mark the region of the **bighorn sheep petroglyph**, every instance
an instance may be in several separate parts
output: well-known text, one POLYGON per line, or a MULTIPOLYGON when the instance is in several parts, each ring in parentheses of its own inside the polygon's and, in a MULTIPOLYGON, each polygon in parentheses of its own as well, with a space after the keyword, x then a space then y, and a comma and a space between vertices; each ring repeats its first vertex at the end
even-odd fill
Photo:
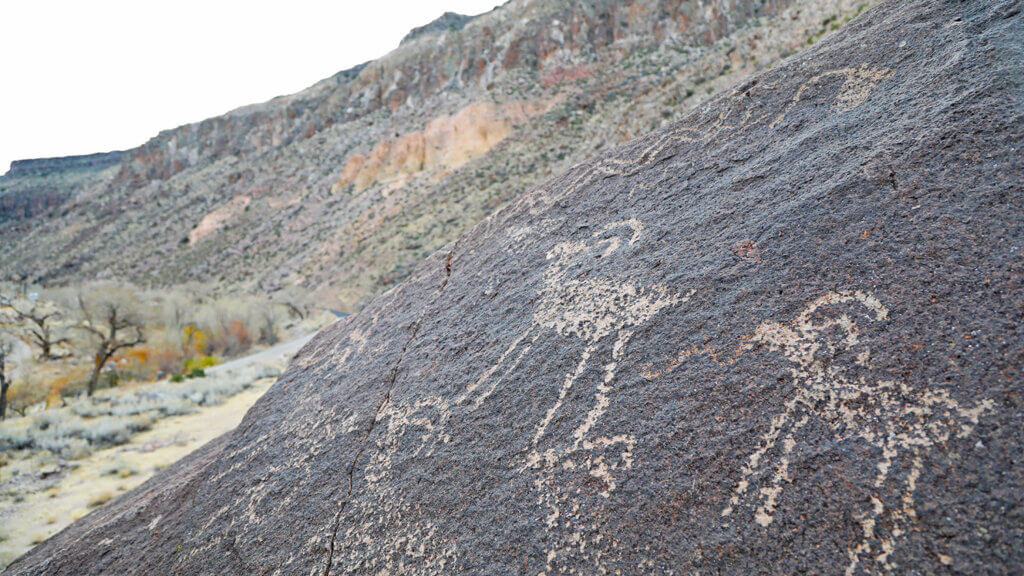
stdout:
POLYGON ((889 312, 875 297, 860 291, 830 292, 812 302, 791 323, 766 322, 760 325, 744 348, 765 345, 788 360, 795 387, 782 413, 773 418, 759 445, 748 457, 723 516, 730 517, 745 498, 755 476, 764 473, 769 454, 775 454, 774 472, 753 498, 758 504, 753 519, 764 528, 772 523, 785 482, 790 482, 789 465, 801 431, 813 418, 831 429, 838 441, 861 440, 878 450, 879 456, 875 465, 871 508, 859 515, 861 541, 849 548, 846 574, 854 574, 862 560, 873 555, 880 569, 892 569, 890 557, 909 520, 915 518, 914 494, 926 451, 954 437, 964 438, 974 430, 982 413, 992 408, 992 400, 984 400, 967 409, 945 391, 924 386, 913 387, 902 381, 869 378, 871 351, 863 342, 858 320, 885 321, 889 312), (901 479, 899 501, 886 505, 882 489, 901 461, 910 463, 901 479))

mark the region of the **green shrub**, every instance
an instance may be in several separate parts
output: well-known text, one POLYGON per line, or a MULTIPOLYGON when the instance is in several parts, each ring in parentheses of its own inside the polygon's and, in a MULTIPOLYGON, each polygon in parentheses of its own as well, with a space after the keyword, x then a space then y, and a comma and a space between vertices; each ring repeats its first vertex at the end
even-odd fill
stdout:
POLYGON ((216 355, 201 355, 188 359, 185 363, 183 372, 188 373, 214 366, 220 362, 216 355))

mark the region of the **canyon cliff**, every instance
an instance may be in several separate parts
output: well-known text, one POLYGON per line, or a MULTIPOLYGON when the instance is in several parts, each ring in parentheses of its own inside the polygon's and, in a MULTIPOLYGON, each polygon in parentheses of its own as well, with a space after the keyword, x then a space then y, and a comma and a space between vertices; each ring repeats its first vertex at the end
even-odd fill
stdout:
POLYGON ((675 121, 716 92, 819 40, 863 9, 861 0, 644 0, 587 2, 514 0, 490 12, 472 18, 449 15, 410 34, 395 51, 375 61, 336 74, 302 92, 162 132, 144 145, 121 153, 114 166, 26 175, 19 164, 0 180, 0 276, 58 285, 98 277, 116 277, 151 285, 175 285, 189 280, 216 284, 228 289, 267 293, 295 285, 314 292, 325 306, 352 311, 407 276, 418 262, 527 189, 600 152, 675 121))

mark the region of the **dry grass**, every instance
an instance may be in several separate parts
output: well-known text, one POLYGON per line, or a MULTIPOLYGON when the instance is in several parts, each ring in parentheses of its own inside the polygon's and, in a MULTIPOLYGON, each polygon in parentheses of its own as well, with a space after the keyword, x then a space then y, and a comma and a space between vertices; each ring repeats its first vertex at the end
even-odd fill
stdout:
POLYGON ((48 452, 65 459, 79 459, 98 449, 127 443, 134 435, 149 429, 160 419, 193 413, 203 407, 219 405, 228 398, 250 387, 258 380, 278 376, 281 368, 268 366, 243 367, 188 380, 181 383, 160 382, 123 388, 102 390, 93 397, 79 397, 68 400, 66 406, 42 411, 23 417, 14 417, 0 423, 0 451, 25 453, 48 452))
POLYGON ((96 495, 88 501, 88 508, 95 508, 100 506, 110 501, 114 496, 111 492, 103 492, 96 495))

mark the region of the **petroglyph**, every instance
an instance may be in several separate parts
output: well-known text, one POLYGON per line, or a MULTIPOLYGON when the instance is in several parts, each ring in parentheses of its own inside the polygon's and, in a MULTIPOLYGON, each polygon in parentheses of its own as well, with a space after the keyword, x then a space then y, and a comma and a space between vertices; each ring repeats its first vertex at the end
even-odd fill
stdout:
POLYGON ((793 97, 790 103, 771 125, 773 128, 782 122, 791 109, 803 99, 806 92, 826 79, 838 76, 843 79, 844 83, 831 109, 835 113, 842 113, 856 108, 864 102, 878 83, 892 75, 892 71, 888 68, 880 67, 872 67, 863 63, 860 67, 852 67, 828 71, 817 75, 802 84, 793 97))
POLYGON ((697 355, 706 355, 719 365, 725 365, 733 361, 726 362, 720 361, 718 351, 709 346, 691 346, 666 359, 660 363, 651 363, 644 366, 641 370, 641 376, 648 380, 653 380, 662 375, 670 372, 682 364, 690 358, 697 355))
POLYGON ((433 455, 436 447, 451 440, 444 428, 450 414, 449 401, 439 396, 431 396, 408 404, 388 402, 380 410, 376 421, 386 427, 375 443, 376 447, 365 470, 364 479, 365 484, 358 498, 350 502, 353 520, 338 541, 333 562, 344 573, 368 569, 375 574, 406 574, 414 576, 431 576, 447 573, 457 558, 455 544, 441 538, 432 522, 416 519, 420 515, 418 507, 407 500, 401 490, 401 483, 395 481, 394 460, 400 453, 404 459, 433 455), (404 439, 409 439, 413 450, 406 452, 407 444, 404 439))
POLYGON ((588 271, 601 269, 600 263, 636 245, 643 233, 643 225, 635 218, 605 225, 586 240, 560 242, 546 254, 548 265, 545 272, 539 301, 534 310, 530 326, 505 349, 495 364, 488 369, 455 400, 460 404, 469 404, 469 410, 478 409, 495 390, 501 379, 514 370, 546 329, 582 342, 579 362, 563 377, 557 396, 536 427, 522 470, 537 473, 534 486, 538 493, 538 502, 549 510, 543 524, 549 535, 545 573, 554 573, 556 565, 563 564, 560 573, 566 573, 569 557, 579 557, 599 572, 603 572, 602 549, 597 546, 603 538, 591 512, 584 510, 596 505, 581 498, 577 485, 581 475, 596 486, 596 495, 606 499, 618 487, 618 473, 632 467, 636 439, 632 434, 594 435, 593 430, 610 406, 617 368, 635 331, 664 309, 687 301, 693 295, 678 296, 667 287, 656 284, 643 286, 619 275, 588 276, 588 271), (585 373, 591 360, 600 353, 601 345, 613 336, 610 358, 601 366, 601 376, 594 389, 591 406, 569 437, 552 438, 549 429, 571 391, 585 373), (590 533, 598 533, 589 541, 590 533))
MULTIPOLYGON (((282 485, 281 480, 287 478, 310 478, 311 468, 310 464, 330 449, 330 439, 335 437, 335 426, 349 433, 357 429, 358 414, 350 413, 343 419, 340 405, 324 401, 323 392, 311 394, 295 394, 296 402, 282 419, 280 430, 289 459, 267 465, 261 470, 262 480, 238 492, 232 501, 201 520, 197 532, 204 535, 203 539, 188 549, 187 557, 199 557, 225 546, 225 533, 242 535, 259 526, 264 518, 277 516, 302 497, 303 483, 297 482, 292 485, 282 485), (215 527, 223 527, 223 531, 215 531, 215 527)), ((353 355, 361 354, 367 346, 367 337, 362 330, 355 328, 349 332, 345 346, 340 349, 323 347, 294 364, 300 368, 314 367, 332 356, 338 369, 345 367, 353 355)), ((209 477, 211 482, 216 483, 250 466, 252 459, 267 452, 269 444, 259 444, 245 448, 245 452, 227 452, 221 457, 233 464, 209 477)), ((317 535, 310 541, 310 549, 317 550, 323 547, 317 535)))
MULTIPOLYGON (((438 534, 438 526, 431 521, 431 514, 419 505, 406 499, 402 481, 395 469, 395 458, 415 459, 429 446, 426 456, 433 455, 433 447, 451 440, 444 430, 450 413, 448 399, 435 395, 412 401, 398 401, 393 395, 393 387, 406 346, 414 339, 426 314, 424 308, 412 326, 411 333, 387 379, 386 392, 374 409, 372 422, 363 433, 364 440, 372 443, 359 492, 354 491, 355 470, 363 450, 358 451, 349 471, 347 500, 343 501, 334 523, 325 573, 329 573, 335 565, 343 574, 367 571, 376 574, 407 574, 411 576, 434 576, 446 573, 458 558, 455 543, 438 534), (416 448, 411 451, 405 449, 409 444, 409 437, 416 448), (342 534, 337 531, 342 525, 347 527, 342 534)), ((451 275, 452 260, 457 249, 453 245, 444 261, 445 277, 435 291, 439 295, 447 285, 451 275)), ((393 301, 379 309, 372 319, 374 327, 393 301)), ((401 285, 391 292, 403 289, 401 285)))
MULTIPOLYGON (((588 276, 589 271, 602 269, 601 262, 626 252, 640 240, 644 227, 636 218, 608 224, 584 240, 559 243, 546 254, 548 264, 530 325, 500 355, 496 362, 452 400, 436 395, 405 406, 390 406, 380 416, 389 423, 366 475, 369 491, 377 495, 361 516, 371 523, 386 522, 388 537, 379 541, 360 540, 360 546, 373 548, 353 554, 351 559, 376 557, 384 568, 401 559, 407 573, 410 565, 399 549, 410 542, 436 550, 432 557, 442 561, 415 573, 429 574, 450 565, 456 556, 454 548, 430 540, 435 535, 431 527, 407 523, 402 495, 380 488, 395 485, 391 478, 392 460, 399 452, 401 438, 410 438, 410 457, 429 456, 450 439, 445 430, 456 406, 470 412, 481 408, 504 378, 517 368, 541 335, 548 330, 583 342, 579 361, 560 384, 557 396, 535 429, 527 455, 519 470, 538 474, 533 483, 538 493, 538 502, 550 510, 543 522, 551 541, 546 550, 546 570, 550 573, 556 565, 578 555, 592 562, 595 570, 602 571, 599 533, 590 542, 587 535, 598 527, 584 516, 584 508, 592 505, 558 481, 561 475, 570 475, 578 482, 581 475, 597 486, 595 496, 607 499, 619 484, 618 472, 632 467, 636 440, 631 434, 593 435, 593 430, 610 406, 616 371, 634 331, 664 309, 687 301, 693 293, 680 297, 663 285, 640 285, 620 275, 588 276), (602 344, 612 337, 610 358, 601 366, 601 376, 594 389, 591 406, 569 437, 549 438, 548 430, 573 387, 585 373, 592 358, 598 355, 602 344)), ((370 525, 350 530, 349 538, 374 530, 370 525)))
POLYGON ((861 536, 859 542, 849 548, 846 574, 852 575, 862 566, 866 572, 894 569, 891 557, 909 522, 915 518, 914 495, 924 456, 933 446, 971 434, 983 413, 993 408, 992 400, 984 400, 967 409, 944 390, 910 385, 902 381, 871 377, 871 351, 864 341, 858 321, 885 322, 889 311, 874 297, 861 291, 832 292, 815 300, 790 323, 766 322, 760 325, 743 349, 763 345, 780 354, 790 363, 790 372, 796 386, 782 413, 772 419, 758 446, 748 457, 728 505, 721 511, 724 518, 733 515, 745 500, 751 499, 757 504, 753 520, 764 528, 772 523, 785 484, 792 481, 788 468, 802 429, 813 419, 831 428, 837 441, 864 441, 879 452, 870 499, 871 507, 858 515, 861 536), (885 487, 901 467, 908 468, 898 481, 900 495, 895 502, 886 502, 885 487), (768 475, 758 492, 748 495, 758 478, 768 475), (864 565, 873 561, 875 568, 864 565))
MULTIPOLYGON (((863 62, 859 67, 849 67, 822 72, 799 86, 791 99, 780 113, 765 106, 763 99, 750 97, 751 87, 736 88, 716 107, 721 110, 710 125, 699 129, 683 126, 665 131, 654 137, 644 149, 627 157, 606 157, 596 162, 579 166, 570 173, 570 180, 557 195, 542 193, 539 199, 545 203, 552 203, 600 179, 636 173, 663 159, 663 153, 673 145, 689 143, 704 145, 719 137, 729 138, 775 118, 767 127, 776 128, 799 103, 807 99, 809 92, 825 80, 837 77, 844 81, 829 111, 835 113, 847 112, 860 106, 868 97, 879 82, 892 76, 892 70, 885 67, 875 67, 863 62)), ((760 84, 758 90, 776 90, 775 84, 760 84)))
POLYGON ((879 82, 892 76, 892 69, 880 67, 876 68, 863 63, 858 69, 848 68, 836 71, 831 74, 838 74, 844 77, 845 83, 832 109, 838 113, 849 111, 861 105, 867 98, 873 89, 879 82))

